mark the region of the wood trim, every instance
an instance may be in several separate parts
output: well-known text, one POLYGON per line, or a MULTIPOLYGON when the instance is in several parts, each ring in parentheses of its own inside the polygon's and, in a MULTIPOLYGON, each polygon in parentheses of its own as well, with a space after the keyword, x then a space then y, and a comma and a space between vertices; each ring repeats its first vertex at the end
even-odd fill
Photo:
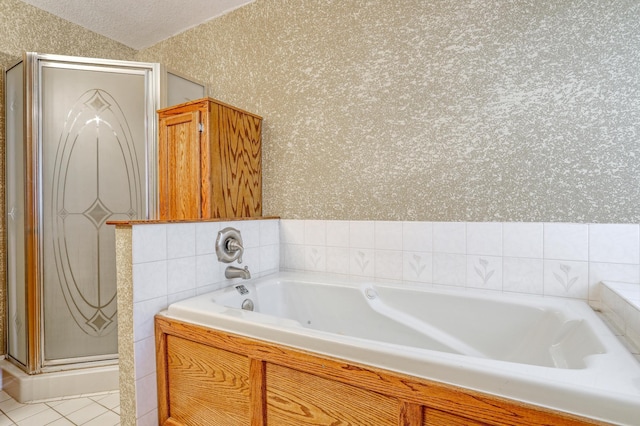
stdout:
POLYGON ((266 426, 266 363, 260 359, 250 358, 250 403, 251 411, 250 416, 251 422, 251 426, 266 426))
MULTIPOLYGON (((232 105, 210 97, 206 97, 184 103, 179 105, 178 108, 181 108, 185 110, 190 110, 196 105, 205 105, 210 102, 227 107, 240 111, 245 114, 250 115, 258 119, 262 120, 262 117, 256 114, 236 107, 232 105)), ((176 106, 171 106, 157 110, 158 114, 162 115, 176 111, 177 108, 176 106)))
POLYGON ((411 403, 400 400, 399 403, 399 426, 419 426, 423 425, 423 407, 419 404, 411 403))
POLYGON ((169 390, 167 361, 168 357, 167 348, 167 338, 168 334, 164 332, 162 328, 156 322, 155 329, 156 355, 156 366, 158 413, 159 419, 163 419, 166 421, 159 423, 165 425, 171 425, 170 418, 169 390))
MULTIPOLYGON (((158 332, 177 336, 206 345, 247 356, 252 359, 301 371, 323 378, 359 387, 363 389, 397 398, 401 405, 398 409, 398 422, 403 421, 408 425, 413 425, 423 414, 417 414, 416 405, 444 412, 445 414, 493 425, 582 425, 605 424, 597 421, 512 400, 454 386, 330 357, 322 356, 301 350, 172 319, 159 315, 155 319, 158 332)), ((424 417, 423 424, 429 424, 428 418, 424 417)), ((163 364, 158 364, 158 371, 163 368, 163 364)))

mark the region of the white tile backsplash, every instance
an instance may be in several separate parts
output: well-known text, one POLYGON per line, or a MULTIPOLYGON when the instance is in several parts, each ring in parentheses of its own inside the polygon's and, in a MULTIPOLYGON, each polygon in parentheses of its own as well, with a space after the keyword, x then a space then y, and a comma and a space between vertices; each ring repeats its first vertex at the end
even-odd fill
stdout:
POLYGON ((349 247, 349 237, 350 223, 347 221, 326 221, 326 230, 327 246, 332 247, 340 247, 345 248, 349 247))
POLYGON ((403 246, 403 235, 402 222, 382 221, 376 221, 374 227, 374 246, 376 250, 402 250, 403 246))
MULTIPOLYGON (((221 288, 235 282, 224 278, 224 271, 227 265, 219 262, 215 253, 215 243, 219 229, 229 226, 239 229, 243 238, 244 252, 242 264, 232 263, 243 268, 247 264, 253 277, 277 271, 280 267, 281 251, 280 241, 282 236, 300 242, 301 246, 291 245, 294 249, 303 248, 305 221, 289 221, 281 228, 279 220, 244 220, 246 221, 152 224, 133 225, 132 234, 133 313, 134 354, 136 377, 136 400, 138 423, 144 419, 151 419, 157 411, 157 399, 155 391, 154 316, 171 303, 221 288)), ((318 248, 322 252, 326 251, 324 243, 318 248)), ((317 222, 318 227, 325 227, 324 222, 317 222)), ((295 267, 301 266, 294 262, 288 262, 295 267)))
POLYGON ((402 248, 404 251, 425 252, 433 252, 433 224, 430 222, 402 222, 403 233, 402 248))
POLYGON ((281 220, 281 240, 280 267, 287 270, 319 271, 377 279, 474 288, 528 294, 556 296, 587 300, 594 306, 599 305, 599 284, 601 280, 609 278, 640 283, 640 225, 599 225, 560 223, 425 222, 281 220), (326 245, 310 244, 322 241, 319 229, 325 231, 326 245), (310 237, 309 228, 314 229, 314 237, 310 237))
POLYGON ((466 224, 462 222, 433 222, 433 251, 436 252, 456 254, 466 254, 466 224))
POLYGON ((593 224, 589 226, 589 260, 593 262, 619 263, 630 264, 638 264, 640 256, 640 245, 639 226, 631 224, 593 224))
POLYGON ((155 381, 155 360, 147 354, 154 335, 153 316, 171 303, 235 283, 224 278, 225 265, 219 262, 215 253, 215 241, 218 231, 228 225, 241 229, 245 247, 242 266, 248 265, 253 276, 284 270, 317 271, 414 284, 454 286, 489 290, 584 299, 596 306, 602 303, 604 312, 618 312, 614 318, 631 339, 640 340, 640 307, 640 296, 637 302, 616 301, 599 285, 602 280, 627 281, 640 294, 640 225, 600 225, 549 223, 501 223, 286 220, 250 220, 233 222, 206 222, 190 224, 134 225, 132 230, 134 314, 133 318, 138 394, 139 420, 156 411, 155 393, 145 391, 155 381))
POLYGON ((317 220, 306 220, 304 228, 304 244, 307 245, 326 246, 326 222, 317 220))
POLYGON ((142 226, 134 226, 132 230, 132 256, 135 263, 140 263, 167 259, 167 236, 166 229, 167 225, 163 224, 150 224, 142 226))
POLYGON ((170 259, 181 258, 196 255, 196 223, 180 223, 166 227, 167 239, 167 258, 170 259))
POLYGON ((435 252, 433 254, 433 284, 446 285, 460 287, 466 286, 467 259, 466 255, 458 254, 435 252))
POLYGON ((215 253, 215 245, 218 231, 220 230, 220 226, 219 222, 203 222, 195 224, 196 250, 196 255, 212 254, 215 253))
POLYGON ((196 256, 191 256, 175 259, 171 259, 167 261, 167 294, 172 294, 196 289, 196 279, 197 267, 196 256))
POLYGON ((466 283, 467 287, 482 289, 497 290, 502 290, 503 272, 502 257, 492 256, 485 256, 469 255, 467 258, 467 266, 466 283))
POLYGON ((351 221, 349 228, 349 243, 350 247, 354 248, 373 249, 375 245, 375 233, 374 235, 375 226, 373 221, 351 221))
POLYGON ((433 283, 433 254, 430 252, 403 251, 403 280, 411 282, 426 283, 433 283))
POLYGON ((589 260, 589 226, 585 224, 544 223, 544 259, 585 261, 589 260))
POLYGON ((503 290, 507 292, 512 292, 538 295, 542 295, 544 291, 543 283, 544 277, 544 265, 542 259, 507 257, 503 257, 503 290))
POLYGON ((586 300, 588 297, 588 263, 584 262, 560 260, 544 260, 544 294, 546 295, 582 299, 586 300))
POLYGON ((166 260, 157 261, 134 264, 132 269, 133 275, 133 280, 135 284, 133 288, 133 299, 134 303, 156 298, 160 295, 167 296, 168 269, 166 260))
POLYGON ((522 258, 532 258, 543 259, 543 223, 503 223, 503 256, 522 258))
POLYGON ((502 223, 468 223, 466 227, 466 242, 467 246, 466 253, 472 255, 503 256, 502 223))
POLYGON ((375 258, 375 271, 374 275, 376 278, 397 281, 401 281, 403 276, 403 253, 399 250, 376 250, 374 254, 375 258))
POLYGON ((351 275, 363 277, 375 277, 375 259, 374 255, 375 253, 374 249, 350 248, 350 263, 349 270, 351 275))

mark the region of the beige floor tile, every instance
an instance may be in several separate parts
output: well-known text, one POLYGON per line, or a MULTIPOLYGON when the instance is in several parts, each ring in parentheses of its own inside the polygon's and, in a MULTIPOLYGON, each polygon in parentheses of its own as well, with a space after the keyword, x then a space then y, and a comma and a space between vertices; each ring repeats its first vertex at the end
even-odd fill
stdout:
POLYGON ((82 426, 116 426, 120 424, 120 419, 118 415, 110 411, 108 411, 103 414, 87 422, 82 424, 82 426))
POLYGON ((15 423, 3 413, 0 413, 0 426, 11 426, 15 425, 15 423))
POLYGON ((118 393, 112 393, 99 398, 92 398, 93 400, 107 408, 111 410, 112 410, 120 405, 120 394, 118 393))
POLYGON ((88 398, 79 398, 75 399, 71 399, 58 401, 54 403, 48 403, 54 410, 58 412, 65 417, 81 409, 94 403, 95 402, 88 398))
POLYGON ((51 423, 46 425, 47 426, 76 426, 76 425, 67 419, 63 417, 51 423))
POLYGON ((59 413, 48 407, 46 409, 35 414, 27 417, 22 420, 16 422, 16 426, 38 426, 47 425, 55 421, 63 418, 59 413))
POLYGON ((25 405, 17 402, 12 397, 1 402, 0 403, 0 410, 6 414, 25 405))
POLYGON ((48 410, 52 409, 45 404, 41 403, 35 404, 24 404, 12 410, 5 413, 10 419, 16 423, 18 423, 28 418, 48 410))
POLYGON ((88 405, 66 416, 65 417, 78 425, 82 425, 93 419, 94 419, 109 411, 106 408, 95 402, 91 400, 91 404, 88 405))

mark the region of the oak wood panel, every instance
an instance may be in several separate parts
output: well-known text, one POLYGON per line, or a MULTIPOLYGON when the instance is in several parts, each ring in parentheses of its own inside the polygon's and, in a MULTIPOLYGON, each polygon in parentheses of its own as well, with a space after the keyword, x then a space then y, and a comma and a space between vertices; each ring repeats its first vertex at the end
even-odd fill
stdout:
POLYGON ((262 213, 262 161, 261 146, 262 118, 258 116, 213 99, 206 98, 159 110, 159 193, 160 219, 176 219, 260 217, 262 213), (184 121, 170 122, 171 117, 182 117, 184 121), (192 114, 194 119, 190 122, 185 118, 192 114), (180 148, 172 146, 180 144, 187 146, 180 148), (183 216, 170 216, 174 214, 183 216))
POLYGON ((487 425, 487 423, 449 413, 425 407, 423 422, 421 425, 426 426, 476 426, 487 425))
POLYGON ((261 158, 261 130, 262 122, 260 118, 237 109, 221 104, 215 104, 210 106, 210 128, 218 130, 211 132, 210 172, 211 180, 210 184, 211 192, 207 198, 212 202, 211 210, 214 217, 253 217, 262 215, 262 181, 261 158))
POLYGON ((267 424, 287 426, 350 425, 376 425, 380 426, 389 425, 397 425, 397 400, 389 397, 354 386, 326 379, 294 369, 267 363, 267 424))
MULTIPOLYGON (((272 364, 296 369, 318 377, 350 385, 398 399, 403 404, 414 404, 449 413, 454 416, 471 419, 481 424, 502 425, 538 425, 543 424, 566 425, 579 425, 606 424, 601 422, 516 401, 458 387, 343 360, 319 355, 292 348, 163 317, 156 316, 156 326, 160 333, 178 335, 190 340, 248 356, 272 364)), ((412 422, 415 415, 414 409, 405 406, 404 410, 410 410, 411 414, 403 415, 407 422, 412 422)), ((404 409, 397 406, 394 411, 399 423, 403 417, 396 414, 404 409)), ((267 377, 267 389, 270 381, 267 377)))
POLYGON ((199 218, 201 214, 200 183, 201 179, 200 168, 200 156, 201 150, 198 126, 200 119, 200 111, 196 110, 182 113, 177 115, 160 118, 158 156, 159 160, 158 166, 160 205, 159 219, 174 219, 178 220, 199 218))
POLYGON ((189 341, 179 337, 169 336, 167 340, 168 368, 168 396, 171 418, 184 424, 207 425, 250 425, 250 408, 249 359, 241 355, 189 341))
POLYGON ((250 376, 250 387, 251 426, 266 426, 266 364, 264 361, 256 359, 251 359, 249 372, 250 376))
POLYGON ((398 424, 401 426, 423 426, 423 408, 420 404, 410 403, 403 401, 399 401, 399 419, 398 424))

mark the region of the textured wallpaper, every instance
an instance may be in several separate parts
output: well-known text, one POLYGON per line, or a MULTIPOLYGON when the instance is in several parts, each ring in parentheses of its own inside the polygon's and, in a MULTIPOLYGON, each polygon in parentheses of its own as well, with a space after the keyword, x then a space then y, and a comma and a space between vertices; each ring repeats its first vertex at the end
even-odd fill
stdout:
POLYGON ((0 0, 0 59, 6 56, 20 58, 23 51, 33 51, 41 53, 82 56, 128 60, 133 59, 136 51, 119 43, 78 26, 18 0, 0 0))
POLYGON ((289 218, 465 221, 640 222, 640 3, 634 0, 587 2, 580 0, 465 0, 377 0, 258 0, 252 4, 140 52, 138 60, 157 61, 209 83, 211 96, 264 115, 264 213, 289 218))

